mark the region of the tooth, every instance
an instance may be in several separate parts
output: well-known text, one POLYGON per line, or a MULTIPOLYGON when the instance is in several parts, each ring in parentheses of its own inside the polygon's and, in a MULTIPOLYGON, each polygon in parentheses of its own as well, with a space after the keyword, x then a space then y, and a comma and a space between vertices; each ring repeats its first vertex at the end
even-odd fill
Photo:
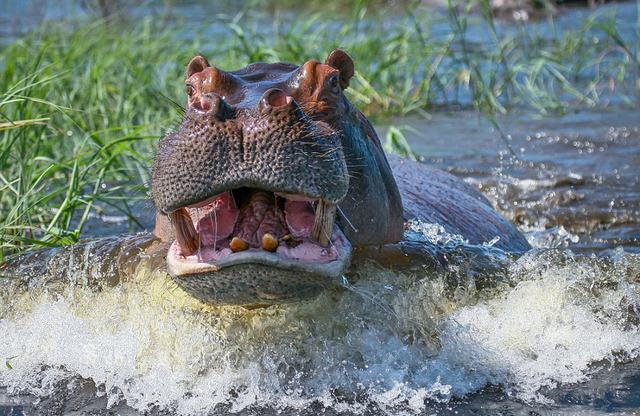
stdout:
POLYGON ((184 208, 181 208, 169 214, 172 223, 176 232, 176 238, 183 254, 187 256, 194 254, 200 246, 200 239, 199 235, 195 229, 188 211, 184 208))
POLYGON ((262 245, 264 250, 272 252, 275 252, 279 244, 277 239, 272 235, 268 233, 267 233, 263 235, 262 240, 262 245))
POLYGON ((247 250, 248 246, 248 244, 242 239, 238 237, 234 237, 231 241, 230 243, 230 247, 234 252, 238 252, 247 250))
POLYGON ((330 239, 333 233, 333 227, 335 220, 336 210, 336 206, 330 204, 323 200, 320 200, 317 205, 315 213, 315 219, 311 235, 311 240, 319 244, 324 247, 329 247, 330 239))

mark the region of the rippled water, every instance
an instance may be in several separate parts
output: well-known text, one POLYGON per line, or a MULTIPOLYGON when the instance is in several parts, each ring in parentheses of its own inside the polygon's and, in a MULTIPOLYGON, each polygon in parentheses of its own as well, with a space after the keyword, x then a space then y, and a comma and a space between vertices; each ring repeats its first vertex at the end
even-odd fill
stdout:
POLYGON ((534 243, 540 246, 570 245, 572 250, 586 253, 607 252, 619 246, 636 253, 640 252, 640 114, 635 108, 583 108, 564 116, 539 118, 515 113, 497 120, 517 158, 513 157, 499 135, 486 119, 466 113, 434 116, 430 121, 395 120, 396 124, 407 124, 406 134, 412 148, 418 153, 426 156, 426 161, 460 176, 481 189, 499 210, 524 231, 529 232, 534 243))
POLYGON ((329 414, 387 415, 440 414, 593 414, 612 412, 632 414, 640 405, 640 341, 638 307, 640 300, 640 119, 636 108, 585 109, 562 117, 538 119, 515 115, 498 120, 519 160, 514 159, 489 123, 468 113, 435 116, 431 121, 403 120, 416 130, 406 132, 412 147, 431 163, 465 178, 481 189, 504 214, 517 224, 536 248, 518 259, 489 246, 470 246, 432 224, 412 223, 405 239, 449 261, 445 267, 435 262, 398 262, 360 252, 359 266, 346 276, 342 285, 309 302, 252 310, 236 307, 205 307, 184 294, 148 258, 141 261, 135 277, 113 288, 95 289, 58 282, 34 282, 26 294, 5 281, 1 287, 0 354, 10 364, 0 369, 0 414, 102 414, 107 408, 119 414, 329 414))

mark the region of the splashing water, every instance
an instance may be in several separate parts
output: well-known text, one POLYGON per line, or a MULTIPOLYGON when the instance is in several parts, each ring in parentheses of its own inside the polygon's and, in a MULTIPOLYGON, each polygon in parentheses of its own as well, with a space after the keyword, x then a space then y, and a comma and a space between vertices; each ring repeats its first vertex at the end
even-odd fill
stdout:
POLYGON ((2 287, 3 316, 0 322, 0 353, 11 365, 0 370, 0 383, 9 394, 28 394, 43 405, 52 398, 77 394, 89 384, 94 398, 105 400, 108 407, 123 405, 141 412, 156 411, 185 415, 224 411, 243 414, 324 409, 356 415, 369 411, 382 414, 417 414, 490 386, 500 386, 505 394, 527 403, 549 404, 553 402, 544 389, 586 380, 602 367, 636 358, 640 347, 637 312, 640 256, 619 251, 606 258, 582 257, 563 250, 535 250, 518 259, 506 259, 505 254, 489 247, 464 246, 455 236, 446 236, 427 224, 413 223, 406 238, 422 238, 425 244, 452 242, 451 263, 442 273, 421 266, 401 271, 386 270, 370 259, 346 277, 348 289, 331 289, 312 301, 253 310, 236 307, 209 307, 188 297, 170 282, 165 274, 140 264, 136 279, 99 293, 88 288, 49 284, 25 294, 2 287), (492 269, 491 279, 481 273, 492 269))

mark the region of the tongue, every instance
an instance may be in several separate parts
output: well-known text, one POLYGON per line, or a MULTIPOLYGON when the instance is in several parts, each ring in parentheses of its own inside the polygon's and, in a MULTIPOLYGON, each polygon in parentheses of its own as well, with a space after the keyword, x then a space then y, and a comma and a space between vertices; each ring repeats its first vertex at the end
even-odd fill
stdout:
POLYGON ((277 207, 275 195, 271 192, 259 190, 253 190, 249 196, 242 204, 240 208, 240 222, 238 227, 237 236, 252 246, 257 247, 262 246, 262 240, 265 234, 269 234, 278 240, 285 236, 288 233, 283 210, 277 207))

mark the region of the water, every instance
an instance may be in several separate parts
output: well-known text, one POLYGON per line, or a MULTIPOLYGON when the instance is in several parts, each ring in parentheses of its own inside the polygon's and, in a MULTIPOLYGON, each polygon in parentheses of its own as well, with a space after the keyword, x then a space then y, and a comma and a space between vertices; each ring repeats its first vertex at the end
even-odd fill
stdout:
POLYGON ((517 158, 513 157, 505 144, 486 119, 466 113, 434 116, 430 121, 395 120, 395 124, 409 123, 406 133, 412 149, 427 157, 428 162, 459 175, 482 190, 506 217, 518 224, 522 230, 529 232, 534 245, 545 247, 559 244, 568 245, 576 252, 589 253, 608 252, 620 246, 631 252, 640 253, 640 117, 637 109, 621 107, 607 108, 593 108, 583 107, 563 116, 541 118, 515 113, 497 120, 517 158))
MULTIPOLYGON (((50 412, 74 410, 57 402, 76 398, 84 394, 102 396, 101 405, 126 404, 140 411, 155 409, 180 414, 197 414, 225 410, 247 414, 275 413, 296 414, 298 408, 310 415, 328 407, 328 413, 369 414, 417 414, 436 411, 442 405, 463 411, 469 405, 452 399, 471 393, 470 405, 491 403, 480 391, 499 385, 507 405, 575 411, 575 406, 558 402, 558 390, 571 393, 574 383, 610 375, 618 362, 630 362, 637 354, 639 338, 636 313, 629 309, 638 303, 637 287, 628 274, 640 272, 638 258, 621 252, 606 261, 574 256, 565 251, 534 252, 508 265, 504 282, 479 288, 473 277, 452 272, 440 276, 421 275, 419 271, 398 275, 368 263, 357 274, 353 292, 328 292, 313 301, 285 307, 248 311, 241 308, 205 308, 173 289, 163 279, 149 278, 103 293, 72 290, 20 300, 20 310, 2 321, 2 352, 13 354, 11 371, 3 370, 2 381, 10 393, 25 392, 43 399, 37 409, 50 412), (85 384, 98 384, 96 392, 85 384)), ((637 395, 627 399, 627 408, 639 404, 637 395)))
POLYGON ((394 262, 383 256, 361 253, 358 267, 345 277, 345 287, 334 289, 309 302, 252 310, 236 307, 207 307, 188 297, 148 261, 142 259, 135 278, 102 291, 60 283, 36 284, 25 294, 10 284, 3 284, 0 353, 13 369, 0 369, 0 414, 72 414, 109 409, 120 414, 341 414, 476 414, 566 414, 633 413, 640 405, 640 341, 638 307, 640 300, 640 119, 635 108, 585 109, 562 117, 538 119, 515 115, 498 120, 519 160, 514 159, 490 124, 469 113, 439 114, 429 121, 401 120, 421 133, 406 132, 412 147, 434 164, 465 178, 485 192, 496 206, 523 230, 536 249, 518 258, 487 246, 470 246, 432 224, 413 223, 405 235, 408 241, 449 260, 445 268, 434 262, 394 262))

